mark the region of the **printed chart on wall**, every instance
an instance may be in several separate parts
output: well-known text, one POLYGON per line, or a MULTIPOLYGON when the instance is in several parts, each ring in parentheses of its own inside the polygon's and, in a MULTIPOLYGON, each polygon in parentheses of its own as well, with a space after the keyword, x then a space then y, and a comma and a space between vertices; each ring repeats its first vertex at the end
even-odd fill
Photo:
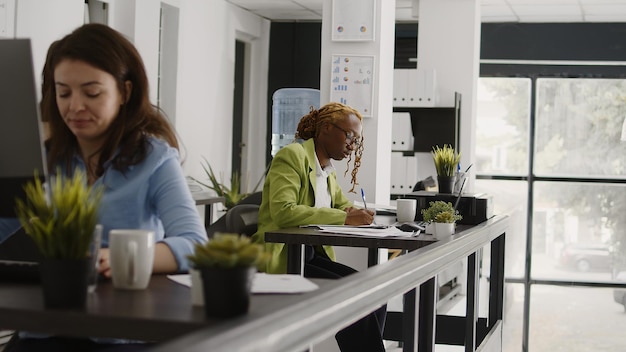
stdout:
POLYGON ((339 102, 351 106, 359 111, 363 117, 372 117, 372 111, 373 80, 374 60, 374 56, 345 55, 333 55, 331 69, 331 101, 339 102))
POLYGON ((375 33, 375 0, 333 0, 332 7, 332 41, 373 41, 375 33))

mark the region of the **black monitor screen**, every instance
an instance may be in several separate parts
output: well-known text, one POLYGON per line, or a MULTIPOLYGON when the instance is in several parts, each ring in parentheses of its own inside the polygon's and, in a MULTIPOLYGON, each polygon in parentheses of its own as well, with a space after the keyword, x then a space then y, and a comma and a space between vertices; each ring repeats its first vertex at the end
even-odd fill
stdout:
POLYGON ((14 217, 15 197, 23 197, 23 185, 28 181, 32 181, 36 170, 41 178, 45 178, 46 172, 41 134, 42 128, 39 116, 36 93, 30 39, 0 39, 0 217, 14 217))
POLYGON ((419 108, 394 108, 394 112, 408 112, 410 115, 411 124, 414 140, 414 152, 431 152, 433 147, 437 145, 442 148, 445 143, 456 149, 458 142, 458 128, 457 109, 453 107, 437 107, 429 108, 421 107, 419 108))

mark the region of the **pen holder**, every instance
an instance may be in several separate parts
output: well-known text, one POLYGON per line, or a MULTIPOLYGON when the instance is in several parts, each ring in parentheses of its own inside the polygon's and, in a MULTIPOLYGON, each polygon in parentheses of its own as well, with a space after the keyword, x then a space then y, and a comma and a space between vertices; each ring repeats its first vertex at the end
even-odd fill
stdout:
POLYGON ((460 173, 457 173, 456 178, 454 184, 454 188, 453 193, 458 193, 460 192, 466 177, 466 173, 462 172, 458 172, 460 173))

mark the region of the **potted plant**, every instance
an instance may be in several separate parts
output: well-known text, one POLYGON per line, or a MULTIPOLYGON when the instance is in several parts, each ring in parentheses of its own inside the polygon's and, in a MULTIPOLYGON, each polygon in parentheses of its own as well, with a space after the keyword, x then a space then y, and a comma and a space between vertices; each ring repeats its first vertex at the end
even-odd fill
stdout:
POLYGON ((225 198, 224 205, 227 210, 231 208, 252 193, 257 191, 263 178, 260 179, 255 186, 252 192, 246 192, 241 189, 241 177, 235 170, 232 174, 229 187, 220 179, 219 181, 209 162, 204 157, 204 162, 202 166, 210 182, 210 185, 199 180, 193 179, 203 186, 213 190, 219 196, 225 198))
MULTIPOLYGON (((92 243, 97 223, 97 214, 102 194, 101 189, 87 186, 87 176, 78 168, 72 177, 58 176, 50 179, 48 192, 36 174, 33 182, 29 182, 24 187, 26 199, 16 199, 16 214, 25 231, 33 240, 42 255, 42 259, 39 265, 45 306, 52 308, 68 308, 83 309, 86 303, 87 278, 91 270, 90 247, 92 243)), ((61 175, 60 169, 56 174, 61 175)))
POLYGON ((192 268, 198 271, 201 277, 204 299, 205 316, 223 318, 237 316, 248 312, 252 281, 257 269, 265 265, 270 254, 265 251, 263 245, 252 243, 250 238, 244 235, 229 233, 216 233, 213 239, 204 244, 196 243, 194 253, 188 257, 192 268))
POLYGON ((438 146, 433 147, 432 154, 437 174, 438 184, 440 193, 452 193, 455 181, 457 171, 461 156, 461 154, 455 152, 453 147, 445 143, 442 149, 438 146))
POLYGON ((432 233, 438 239, 454 234, 456 221, 461 220, 462 218, 458 211, 454 209, 452 203, 441 201, 431 201, 428 208, 422 210, 423 220, 433 225, 425 232, 432 233))

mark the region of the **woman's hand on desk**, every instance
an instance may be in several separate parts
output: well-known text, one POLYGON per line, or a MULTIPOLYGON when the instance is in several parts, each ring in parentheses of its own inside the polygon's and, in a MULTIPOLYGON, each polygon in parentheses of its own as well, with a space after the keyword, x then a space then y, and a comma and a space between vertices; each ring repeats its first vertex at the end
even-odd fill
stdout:
MULTIPOLYGON (((155 244, 155 252, 153 268, 153 273, 174 273, 179 269, 171 249, 165 244, 160 242, 155 244)), ((98 271, 100 274, 107 278, 111 278, 110 258, 109 249, 107 248, 100 248, 100 257, 98 271)))
POLYGON ((350 207, 345 209, 347 214, 345 222, 345 225, 368 225, 373 223, 374 219, 375 212, 371 210, 350 207))
POLYGON ((98 269, 98 273, 102 275, 107 278, 111 278, 110 264, 109 257, 109 249, 107 248, 101 248, 99 254, 100 256, 98 269))

